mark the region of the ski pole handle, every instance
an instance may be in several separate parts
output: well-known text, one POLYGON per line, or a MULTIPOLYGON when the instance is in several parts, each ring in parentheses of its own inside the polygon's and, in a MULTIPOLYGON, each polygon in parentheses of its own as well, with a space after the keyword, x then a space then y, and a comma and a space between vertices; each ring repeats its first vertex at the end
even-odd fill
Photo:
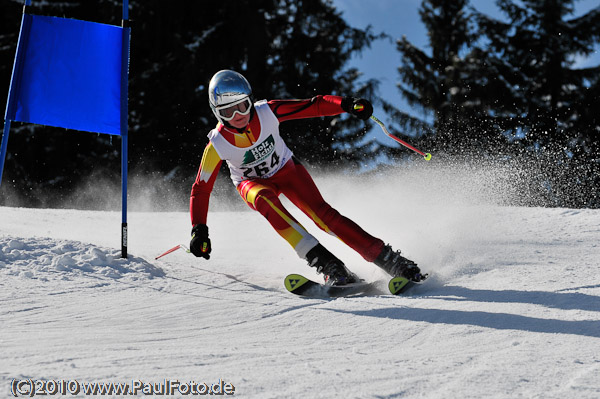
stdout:
MULTIPOLYGON (((371 119, 378 124, 386 135, 400 144, 410 149, 424 157, 425 160, 427 161, 431 160, 432 156, 430 153, 425 153, 416 148, 408 143, 395 136, 390 133, 382 122, 378 118, 371 114, 370 119, 371 119)), ((354 107, 355 110, 359 110, 363 109, 363 106, 357 103, 354 107)))

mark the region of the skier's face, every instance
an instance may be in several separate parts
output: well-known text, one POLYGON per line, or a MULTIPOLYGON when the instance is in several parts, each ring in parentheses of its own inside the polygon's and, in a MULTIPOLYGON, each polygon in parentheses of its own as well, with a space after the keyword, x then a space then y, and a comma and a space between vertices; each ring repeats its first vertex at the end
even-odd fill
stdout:
POLYGON ((218 115, 219 119, 227 123, 235 128, 244 128, 248 124, 251 117, 252 105, 251 99, 246 95, 245 97, 232 103, 216 107, 215 111, 218 115))
POLYGON ((251 115, 249 112, 247 115, 243 115, 239 113, 236 112, 234 118, 227 122, 235 128, 241 129, 247 126, 250 120, 251 115))

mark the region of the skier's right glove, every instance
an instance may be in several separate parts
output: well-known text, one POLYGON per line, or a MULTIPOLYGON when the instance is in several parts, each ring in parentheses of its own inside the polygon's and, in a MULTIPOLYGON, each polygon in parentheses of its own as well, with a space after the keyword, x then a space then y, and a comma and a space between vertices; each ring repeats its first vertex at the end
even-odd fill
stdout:
POLYGON ((211 246, 211 242, 208 235, 208 227, 203 224, 199 224, 192 227, 192 238, 190 244, 190 252, 198 257, 202 257, 208 260, 210 258, 211 246))
POLYGON ((341 104, 341 108, 346 112, 357 117, 362 120, 366 120, 370 118, 373 113, 373 109, 372 105, 368 100, 360 98, 348 97, 343 97, 341 104))

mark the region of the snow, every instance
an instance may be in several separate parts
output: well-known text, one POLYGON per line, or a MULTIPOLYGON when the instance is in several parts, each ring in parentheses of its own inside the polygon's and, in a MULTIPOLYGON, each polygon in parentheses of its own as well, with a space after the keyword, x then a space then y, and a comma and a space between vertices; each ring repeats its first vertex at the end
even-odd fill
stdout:
MULTIPOLYGON (((600 295, 599 250, 600 210, 547 209, 505 206, 499 193, 511 193, 502 176, 451 174, 435 177, 409 170, 394 178, 377 176, 358 179, 349 175, 322 177, 316 180, 329 202, 374 235, 381 237, 432 273, 430 280, 402 297, 389 296, 382 290, 374 295, 331 299, 299 298, 283 289, 283 276, 296 272, 318 278, 257 213, 245 210, 210 212, 209 221, 213 252, 209 262, 179 250, 158 260, 153 259, 172 246, 189 243, 189 215, 185 212, 131 212, 129 216, 129 259, 120 259, 120 216, 119 212, 0 207, 0 397, 9 397, 13 379, 76 380, 80 382, 159 383, 168 380, 212 384, 221 381, 235 386, 234 396, 249 398, 482 398, 600 398, 600 295)), ((380 282, 384 275, 334 238, 321 232, 303 216, 295 213, 302 223, 364 279, 380 282)), ((219 209, 218 197, 212 207, 219 209)))

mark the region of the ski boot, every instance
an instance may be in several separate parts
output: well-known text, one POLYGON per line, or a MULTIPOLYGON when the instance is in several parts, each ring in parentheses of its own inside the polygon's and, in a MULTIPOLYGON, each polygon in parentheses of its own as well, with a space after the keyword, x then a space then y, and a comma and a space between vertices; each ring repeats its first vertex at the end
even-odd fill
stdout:
POLYGON ((409 280, 417 282, 424 280, 428 275, 422 275, 418 266, 412 261, 400 255, 400 251, 393 251, 390 245, 385 245, 379 255, 375 260, 374 263, 393 277, 403 277, 409 280))
POLYGON ((320 244, 318 244, 306 254, 306 259, 311 267, 315 267, 318 273, 322 273, 326 285, 344 285, 357 282, 357 276, 348 270, 342 262, 324 247, 320 244))

